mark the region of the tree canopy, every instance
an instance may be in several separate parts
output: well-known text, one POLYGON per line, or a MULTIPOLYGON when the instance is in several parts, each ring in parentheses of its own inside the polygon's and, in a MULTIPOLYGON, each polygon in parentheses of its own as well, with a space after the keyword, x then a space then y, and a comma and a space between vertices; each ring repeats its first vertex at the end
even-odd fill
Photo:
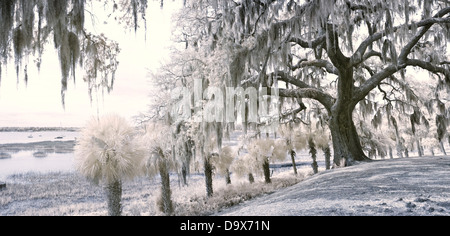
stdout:
MULTIPOLYGON (((115 76, 114 75, 119 63, 116 56, 120 51, 119 45, 102 34, 96 35, 86 30, 85 23, 86 17, 94 17, 96 13, 89 11, 88 7, 98 1, 74 0, 6 0, 0 2, 0 83, 2 67, 6 66, 13 58, 18 78, 21 69, 25 74, 25 83, 28 79, 27 70, 30 55, 34 56, 36 65, 39 69, 44 51, 52 42, 57 52, 61 73, 61 100, 64 107, 64 96, 71 74, 75 83, 75 72, 77 65, 81 65, 85 71, 83 80, 89 84, 89 93, 92 97, 92 92, 101 89, 105 89, 109 92, 113 88, 115 76)), ((127 0, 115 1, 109 0, 103 2, 104 8, 110 18, 125 23, 127 27, 133 27, 136 31, 141 21, 145 24, 145 11, 147 7, 147 0, 127 0)))
MULTIPOLYGON (((319 117, 322 125, 329 127, 332 138, 335 165, 350 165, 355 161, 369 160, 360 138, 362 125, 355 126, 354 120, 370 119, 370 128, 378 128, 382 124, 394 127, 400 113, 408 115, 413 130, 432 116, 441 113, 448 119, 446 95, 450 86, 450 63, 448 59, 448 44, 450 33, 450 2, 436 0, 396 1, 338 0, 310 0, 306 1, 284 0, 227 1, 217 0, 199 1, 188 1, 177 19, 178 30, 177 39, 184 47, 176 52, 180 55, 165 67, 160 77, 172 79, 172 84, 192 88, 194 80, 200 78, 205 85, 260 88, 264 87, 277 88, 281 97, 279 118, 285 122, 299 122, 305 109, 319 117), (415 85, 424 80, 430 87, 432 97, 423 95, 420 87, 415 85), (419 71, 430 72, 420 74, 419 71)), ((172 101, 179 99, 174 96, 172 101)), ((199 105, 191 103, 192 107, 199 105)))

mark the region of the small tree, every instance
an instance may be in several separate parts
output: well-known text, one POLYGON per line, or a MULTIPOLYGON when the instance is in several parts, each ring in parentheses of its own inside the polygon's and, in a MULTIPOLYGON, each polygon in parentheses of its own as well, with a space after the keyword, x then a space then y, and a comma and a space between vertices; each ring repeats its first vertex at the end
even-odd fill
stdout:
POLYGON ((112 114, 96 119, 91 119, 86 126, 81 132, 81 136, 75 148, 75 159, 76 169, 87 178, 97 184, 103 183, 105 186, 108 208, 108 212, 110 216, 117 216, 121 215, 122 207, 121 203, 122 185, 123 180, 133 178, 139 174, 139 169, 146 151, 135 141, 135 130, 125 119, 117 115, 112 114))
POLYGON ((257 165, 257 163, 256 158, 248 153, 246 153, 246 154, 238 156, 236 160, 232 162, 231 168, 230 166, 231 171, 239 177, 248 177, 248 179, 250 183, 254 183, 254 178, 253 173, 259 173, 261 168, 257 165))
POLYGON ((296 155, 294 144, 294 133, 295 133, 293 125, 291 123, 287 123, 289 124, 280 125, 278 130, 280 134, 286 141, 286 147, 288 151, 291 158, 292 163, 293 167, 294 174, 297 175, 297 170, 295 161, 296 155))
POLYGON ((221 148, 220 152, 217 158, 213 159, 213 165, 219 174, 224 175, 226 180, 226 184, 231 184, 230 169, 230 167, 235 157, 237 157, 237 153, 235 149, 230 146, 226 146, 221 148))
POLYGON ((170 127, 160 123, 151 123, 146 126, 145 134, 142 136, 142 140, 148 151, 146 157, 143 171, 147 176, 152 177, 159 173, 161 178, 161 194, 157 202, 159 209, 165 214, 170 215, 174 213, 173 204, 171 198, 171 194, 169 170, 171 169, 173 161, 172 156, 172 142, 170 134, 170 127))
POLYGON ((258 166, 259 164, 262 169, 265 178, 265 182, 267 183, 271 183, 270 174, 269 163, 269 159, 272 155, 273 149, 273 140, 267 139, 255 139, 249 143, 247 147, 249 154, 253 156, 256 160, 255 160, 258 166))
POLYGON ((282 160, 286 159, 287 150, 288 148, 285 140, 281 140, 279 139, 275 141, 270 139, 255 139, 248 144, 247 148, 250 155, 256 158, 257 165, 261 166, 266 183, 271 183, 270 170, 269 166, 271 161, 282 160))

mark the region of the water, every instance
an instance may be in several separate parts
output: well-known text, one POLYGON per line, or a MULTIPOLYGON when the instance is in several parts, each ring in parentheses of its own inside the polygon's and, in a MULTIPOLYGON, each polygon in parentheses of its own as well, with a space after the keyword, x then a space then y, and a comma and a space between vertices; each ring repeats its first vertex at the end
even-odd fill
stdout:
POLYGON ((3 156, 11 155, 10 158, 0 159, 0 181, 5 181, 8 176, 14 174, 20 174, 28 172, 40 172, 44 173, 49 172, 67 172, 74 171, 74 156, 73 152, 69 152, 65 149, 60 149, 52 147, 31 145, 30 143, 48 141, 74 141, 79 136, 79 132, 57 131, 41 131, 39 132, 0 132, 0 145, 6 146, 4 145, 19 143, 23 145, 27 149, 16 150, 5 150, 6 147, 0 149, 0 153, 7 154, 3 156), (45 157, 36 157, 32 155, 39 151, 45 157))
POLYGON ((64 141, 75 140, 79 134, 78 132, 56 131, 42 131, 40 132, 0 132, 0 144, 22 143, 26 143, 46 141, 64 141), (57 137, 64 137, 61 139, 54 139, 57 137))

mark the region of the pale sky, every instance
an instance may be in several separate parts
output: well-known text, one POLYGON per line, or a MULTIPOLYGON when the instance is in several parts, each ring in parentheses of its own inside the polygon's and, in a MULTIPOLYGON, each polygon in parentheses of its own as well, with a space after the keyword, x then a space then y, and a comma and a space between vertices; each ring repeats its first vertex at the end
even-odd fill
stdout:
POLYGON ((107 37, 118 42, 121 49, 118 60, 120 64, 116 73, 116 78, 113 91, 109 94, 105 92, 104 96, 98 93, 98 105, 94 94, 94 102, 90 103, 87 86, 83 81, 81 73, 77 76, 76 85, 71 78, 68 82, 64 111, 61 101, 61 75, 58 58, 52 44, 48 45, 44 54, 40 74, 37 70, 32 58, 30 57, 28 69, 28 85, 25 84, 22 72, 17 82, 15 68, 12 60, 7 69, 3 68, 0 88, 0 127, 17 126, 21 127, 28 126, 69 126, 82 127, 93 115, 109 113, 118 113, 129 119, 138 113, 147 111, 149 103, 150 84, 147 75, 147 69, 155 70, 167 55, 171 37, 171 17, 173 10, 181 6, 180 1, 166 1, 163 9, 159 9, 159 1, 149 1, 147 16, 147 40, 145 41, 143 26, 135 35, 134 30, 126 30, 111 20, 105 25, 100 18, 93 28, 89 20, 86 20, 85 27, 97 34, 104 32, 107 37))

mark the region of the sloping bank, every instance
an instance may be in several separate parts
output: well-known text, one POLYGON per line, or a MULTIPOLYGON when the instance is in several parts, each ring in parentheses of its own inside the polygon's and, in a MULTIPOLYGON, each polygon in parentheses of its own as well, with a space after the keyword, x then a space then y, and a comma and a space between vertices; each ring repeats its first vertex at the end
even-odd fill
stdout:
POLYGON ((218 215, 274 215, 278 216, 283 215, 450 215, 450 157, 422 157, 416 158, 393 159, 360 164, 355 166, 325 171, 311 177, 295 185, 227 209, 222 211, 218 215))

